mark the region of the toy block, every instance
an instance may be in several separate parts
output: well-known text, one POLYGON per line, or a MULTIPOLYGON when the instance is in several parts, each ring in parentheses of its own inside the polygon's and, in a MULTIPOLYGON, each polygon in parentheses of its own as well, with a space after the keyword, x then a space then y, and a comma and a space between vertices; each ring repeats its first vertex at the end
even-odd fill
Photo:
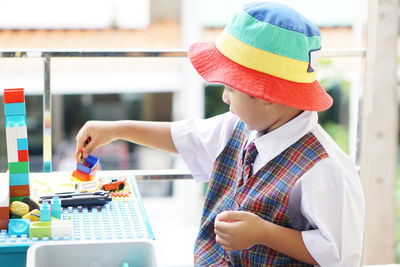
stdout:
POLYGON ((26 115, 25 103, 6 103, 4 104, 4 108, 5 116, 8 117, 6 116, 22 115, 26 115))
POLYGON ((24 91, 24 89, 22 88, 17 88, 13 89, 4 89, 4 100, 3 98, 4 103, 18 103, 25 102, 24 91))
POLYGON ((17 201, 21 201, 22 203, 23 199, 24 199, 30 196, 21 196, 19 197, 10 197, 9 201, 11 205, 13 203, 11 202, 17 201))
POLYGON ((10 197, 29 197, 30 195, 30 189, 29 184, 25 185, 10 186, 10 197))
POLYGON ((37 202, 32 199, 28 197, 24 198, 22 202, 25 203, 29 206, 29 210, 31 211, 37 209, 35 210, 40 210, 40 207, 37 202))
POLYGON ((28 173, 29 171, 29 162, 10 162, 8 163, 9 173, 11 174, 24 173, 28 173))
POLYGON ((71 237, 73 236, 73 221, 71 220, 52 220, 51 223, 51 236, 60 238, 71 237))
POLYGON ((98 162, 98 158, 90 155, 86 158, 85 163, 85 165, 78 163, 77 164, 77 170, 78 170, 84 173, 91 175, 93 174, 93 171, 96 167, 98 162))
POLYGON ((18 162, 28 162, 29 160, 28 150, 18 150, 18 162))
POLYGON ((61 219, 61 202, 59 198, 60 197, 55 196, 52 200, 51 207, 51 216, 58 219, 61 219))
POLYGON ((10 203, 9 186, 7 179, 1 179, 0 188, 0 207, 8 207, 10 203))
POLYGON ((5 118, 6 124, 6 128, 13 127, 26 127, 26 116, 24 115, 15 115, 13 116, 6 116, 5 118))
POLYGON ((18 150, 28 150, 28 142, 27 138, 17 138, 17 144, 18 150))
POLYGON ((8 162, 18 162, 18 147, 16 135, 17 135, 17 129, 14 127, 10 127, 12 128, 6 128, 6 132, 7 150, 7 156, 8 162))
POLYGON ((51 237, 51 222, 49 221, 40 221, 38 222, 32 222, 30 223, 29 234, 31 238, 34 237, 41 239, 44 237, 51 237))
POLYGON ((44 164, 43 171, 46 172, 51 172, 51 162, 47 161, 45 161, 44 164))
POLYGON ((81 181, 90 181, 94 179, 94 176, 92 176, 88 174, 82 172, 78 170, 75 170, 74 172, 73 170, 72 177, 77 179, 81 181))
POLYGON ((9 185, 11 186, 28 185, 29 183, 29 173, 18 173, 16 174, 9 174, 9 185))
POLYGON ((3 207, 0 207, 0 229, 7 229, 8 225, 9 217, 9 207, 7 206, 3 207))
POLYGON ((51 214, 50 210, 50 206, 48 202, 43 202, 41 207, 40 210, 40 221, 44 222, 52 220, 51 219, 50 213, 51 214))
POLYGON ((8 231, 9 236, 13 235, 20 236, 25 235, 29 236, 30 220, 28 219, 10 219, 9 222, 8 227, 9 233, 8 231))
POLYGON ((27 126, 25 125, 26 126, 17 127, 17 138, 27 138, 27 126))

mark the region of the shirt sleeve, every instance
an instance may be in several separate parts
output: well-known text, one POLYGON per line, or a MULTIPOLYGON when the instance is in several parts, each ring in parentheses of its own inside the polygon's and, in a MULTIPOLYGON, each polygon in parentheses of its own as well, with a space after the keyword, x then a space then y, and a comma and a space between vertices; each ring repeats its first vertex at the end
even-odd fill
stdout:
POLYGON ((361 184, 357 172, 354 167, 347 170, 344 168, 340 168, 339 164, 335 164, 329 157, 319 162, 305 174, 296 184, 296 186, 301 186, 301 212, 315 230, 302 231, 303 240, 308 250, 315 260, 322 266, 359 266, 361 261, 363 233, 364 231, 364 199, 361 184))
POLYGON ((190 119, 174 122, 171 125, 171 133, 173 141, 178 151, 197 182, 208 182, 212 173, 214 162, 227 143, 233 131, 238 119, 235 115, 229 112, 207 119, 190 119))

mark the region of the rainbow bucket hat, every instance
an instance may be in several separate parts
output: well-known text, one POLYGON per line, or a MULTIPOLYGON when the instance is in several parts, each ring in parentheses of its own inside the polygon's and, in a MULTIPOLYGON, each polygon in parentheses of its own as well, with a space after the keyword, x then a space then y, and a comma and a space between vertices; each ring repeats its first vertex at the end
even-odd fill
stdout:
POLYGON ((215 42, 202 42, 194 43, 189 49, 188 56, 196 71, 208 82, 222 83, 252 96, 268 101, 304 110, 321 111, 326 110, 332 105, 333 101, 316 79, 317 74, 312 65, 314 53, 321 49, 321 38, 319 28, 294 10, 284 5, 270 2, 254 2, 246 5, 239 11, 225 28, 215 42))

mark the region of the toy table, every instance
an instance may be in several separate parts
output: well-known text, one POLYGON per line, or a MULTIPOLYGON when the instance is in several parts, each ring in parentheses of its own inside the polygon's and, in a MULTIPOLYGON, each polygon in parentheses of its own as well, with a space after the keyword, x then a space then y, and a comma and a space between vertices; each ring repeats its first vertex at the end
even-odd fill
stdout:
MULTIPOLYGON (((126 185, 122 192, 110 194, 114 200, 100 207, 84 207, 80 208, 74 207, 63 208, 62 215, 63 219, 73 219, 73 236, 66 238, 46 238, 40 239, 36 238, 8 236, 7 231, 3 229, 0 233, 0 262, 6 266, 25 266, 26 260, 26 251, 32 244, 52 241, 75 242, 80 240, 84 241, 93 240, 121 240, 144 239, 155 239, 146 215, 134 175, 128 171, 124 172, 99 171, 96 176, 103 177, 127 178, 126 185)), ((36 200, 42 195, 74 191, 75 183, 71 181, 71 173, 30 173, 31 198, 36 200)), ((8 175, 3 175, 0 179, 8 179, 8 175)))

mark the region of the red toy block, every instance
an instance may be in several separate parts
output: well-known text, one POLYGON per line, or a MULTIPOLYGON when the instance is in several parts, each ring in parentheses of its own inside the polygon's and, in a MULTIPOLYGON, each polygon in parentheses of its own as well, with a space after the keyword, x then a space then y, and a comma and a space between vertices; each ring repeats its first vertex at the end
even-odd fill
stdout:
POLYGON ((25 102, 24 93, 24 89, 22 88, 18 88, 14 89, 4 89, 4 103, 21 103, 25 102))
POLYGON ((8 206, 6 207, 0 207, 0 230, 3 229, 8 229, 9 217, 9 208, 8 206))
POLYGON ((29 160, 28 150, 18 150, 18 162, 28 162, 29 160))
POLYGON ((24 185, 10 186, 10 197, 22 197, 26 196, 29 197, 30 195, 30 190, 29 183, 28 185, 24 185))

